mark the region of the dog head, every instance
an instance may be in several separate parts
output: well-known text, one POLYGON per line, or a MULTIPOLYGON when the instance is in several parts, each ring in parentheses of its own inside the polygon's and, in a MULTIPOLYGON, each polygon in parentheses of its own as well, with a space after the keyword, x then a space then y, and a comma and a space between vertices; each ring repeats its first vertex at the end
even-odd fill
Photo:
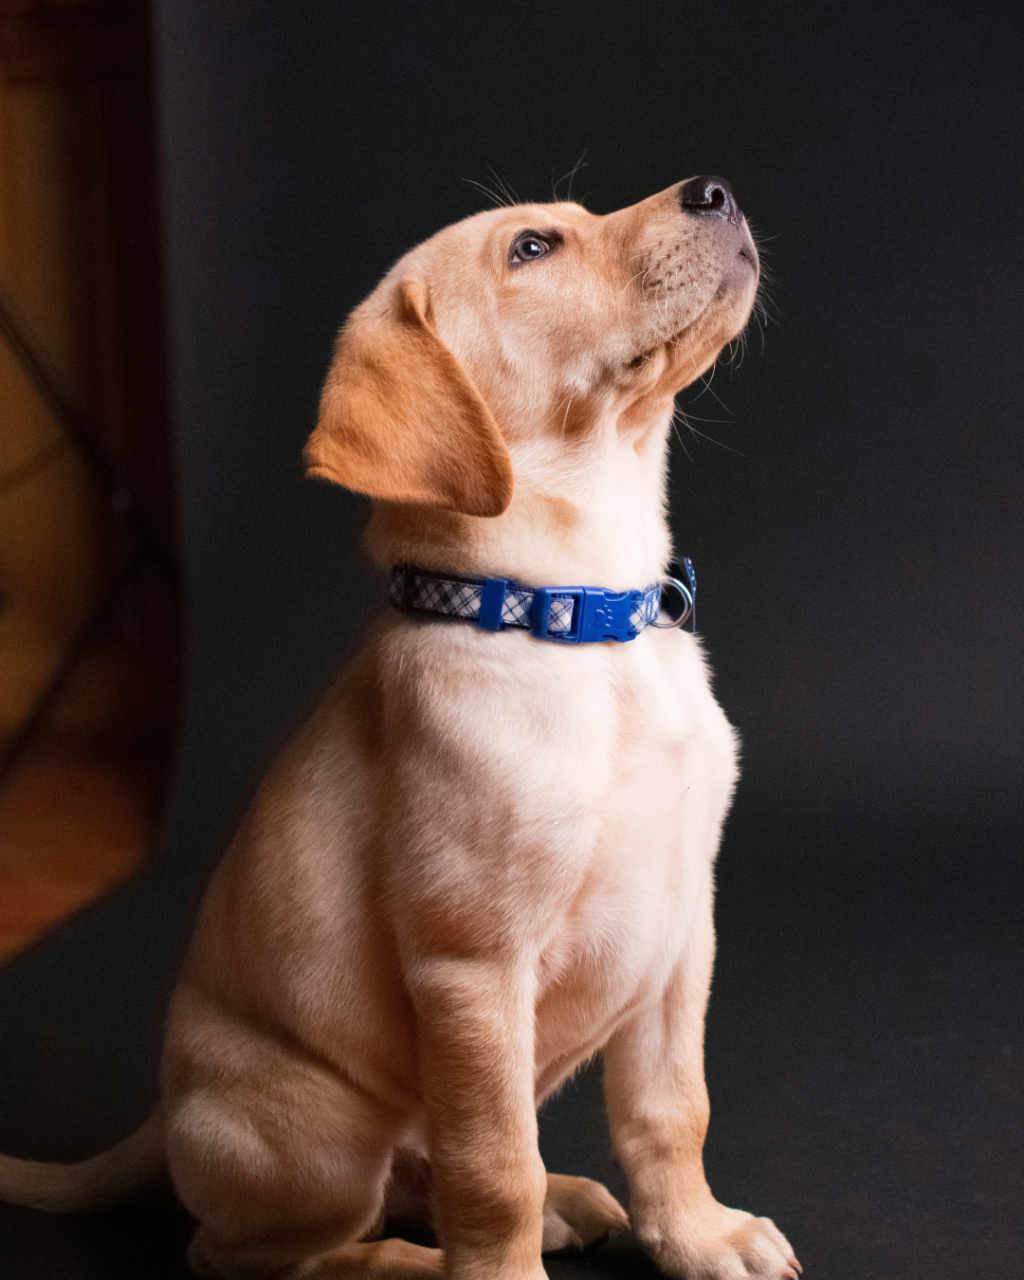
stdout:
POLYGON ((618 436, 632 435, 638 444, 669 416, 673 395, 712 366, 721 348, 743 330, 755 300, 759 270, 757 250, 727 182, 703 176, 677 185, 629 208, 600 217, 573 203, 523 205, 484 212, 445 229, 403 257, 342 328, 322 398, 319 422, 305 450, 309 472, 384 501, 496 518, 511 504, 514 458, 542 450, 572 449, 610 424, 618 436))

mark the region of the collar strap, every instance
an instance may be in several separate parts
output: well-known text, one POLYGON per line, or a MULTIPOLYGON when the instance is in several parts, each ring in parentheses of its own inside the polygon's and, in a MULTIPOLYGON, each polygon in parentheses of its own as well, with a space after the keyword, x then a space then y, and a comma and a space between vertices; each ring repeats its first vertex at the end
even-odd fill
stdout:
POLYGON ((641 590, 617 592, 598 587, 580 586, 528 587, 506 578, 493 577, 482 579, 435 573, 409 565, 394 566, 390 576, 390 601, 400 610, 426 612, 474 621, 481 629, 497 631, 509 628, 528 629, 536 638, 574 644, 616 640, 622 642, 634 639, 647 627, 675 627, 693 619, 695 580, 690 560, 683 560, 679 577, 666 577, 641 590), (684 605, 679 617, 667 622, 658 622, 664 586, 677 590, 684 605), (689 587, 679 580, 685 572, 689 587))

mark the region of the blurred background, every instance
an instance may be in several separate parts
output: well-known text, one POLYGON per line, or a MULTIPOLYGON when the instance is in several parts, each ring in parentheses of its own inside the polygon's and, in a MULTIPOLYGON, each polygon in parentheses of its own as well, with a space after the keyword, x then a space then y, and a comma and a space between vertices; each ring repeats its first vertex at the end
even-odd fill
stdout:
MULTIPOLYGON (((812 1276, 841 1280, 1016 1277, 1022 1268, 1022 679, 1024 532, 1022 152, 1024 17, 1011 3, 859 3, 830 7, 731 0, 469 5, 451 0, 159 0, 154 4, 3 4, 0 436, 0 716, 14 754, 0 791, 0 912, 10 958, 0 977, 0 1150, 42 1158, 78 1158, 125 1134, 151 1106, 161 1014, 198 892, 260 769, 343 655, 361 616, 384 595, 355 552, 362 500, 303 480, 299 462, 337 326, 398 255, 438 228, 487 204, 476 183, 539 200, 569 191, 598 213, 624 206, 695 173, 726 175, 764 242, 770 322, 752 331, 746 360, 680 397, 690 423, 672 444, 672 528, 699 571, 701 624, 722 704, 744 739, 744 775, 719 859, 719 960, 708 1025, 709 1180, 723 1201, 775 1216, 812 1276), (117 880, 122 886, 55 925, 53 921, 117 880), (186 688, 181 683, 184 598, 190 639, 186 688)), ((181 1275, 185 1218, 153 1206, 85 1220, 0 1210, 0 1275, 181 1275)), ((540 1142, 550 1167, 622 1182, 608 1148, 595 1067, 543 1113, 540 1142)), ((580 1261, 552 1260, 551 1275, 652 1275, 627 1241, 580 1261)))
POLYGON ((183 615, 176 566, 178 527, 170 406, 151 33, 146 3, 4 1, 0 6, 0 743, 0 958, 136 869, 152 841, 164 794, 179 712, 183 615))

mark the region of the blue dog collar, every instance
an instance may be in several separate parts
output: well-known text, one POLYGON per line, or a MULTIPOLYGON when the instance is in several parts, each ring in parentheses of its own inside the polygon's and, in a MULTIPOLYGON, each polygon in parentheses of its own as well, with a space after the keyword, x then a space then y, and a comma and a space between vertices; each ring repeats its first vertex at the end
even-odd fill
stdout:
POLYGON ((693 630, 696 584, 692 564, 688 558, 669 567, 676 572, 643 589, 620 592, 589 586, 526 587, 510 579, 493 577, 481 579, 434 573, 409 565, 396 566, 391 570, 390 599, 398 610, 433 613, 473 621, 482 629, 496 631, 511 628, 528 629, 536 638, 571 644, 632 640, 648 627, 673 628, 688 623, 693 630), (664 589, 676 590, 683 605, 680 615, 666 622, 658 622, 664 589))

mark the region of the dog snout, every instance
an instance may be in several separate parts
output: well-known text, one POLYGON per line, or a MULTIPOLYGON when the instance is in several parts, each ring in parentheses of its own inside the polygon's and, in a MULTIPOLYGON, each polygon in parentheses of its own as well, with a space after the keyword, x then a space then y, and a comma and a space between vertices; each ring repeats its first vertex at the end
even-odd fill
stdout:
POLYGON ((679 202, 684 213, 721 218, 737 226, 741 224, 743 218, 728 180, 717 176, 705 175, 692 178, 681 184, 679 190, 679 202))

